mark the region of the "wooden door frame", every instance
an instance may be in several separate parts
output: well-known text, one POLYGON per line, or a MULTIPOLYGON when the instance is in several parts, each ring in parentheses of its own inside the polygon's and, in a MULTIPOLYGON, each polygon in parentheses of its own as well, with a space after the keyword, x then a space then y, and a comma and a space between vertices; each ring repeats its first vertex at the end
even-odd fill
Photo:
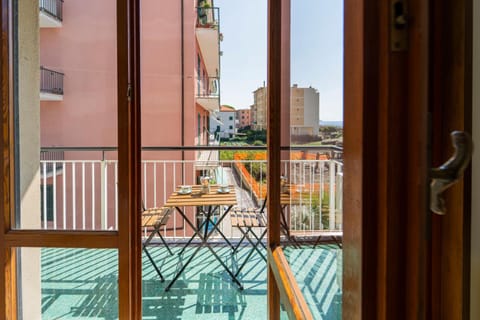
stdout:
POLYGON ((408 25, 409 48, 407 52, 391 52, 389 41, 389 2, 376 0, 346 0, 345 5, 345 71, 344 192, 344 256, 343 319, 455 319, 468 319, 469 301, 469 267, 470 175, 467 169, 464 180, 447 192, 448 215, 441 217, 432 217, 427 204, 429 179, 427 173, 430 167, 439 165, 448 159, 452 151, 449 134, 453 130, 471 131, 471 62, 472 0, 410 1, 408 25), (431 159, 427 152, 430 145, 429 134, 433 137, 433 154, 431 159), (430 120, 433 130, 428 132, 430 120))
MULTIPOLYGON (((431 91, 432 101, 430 108, 432 115, 432 166, 437 167, 446 161, 454 152, 450 140, 450 133, 456 129, 472 133, 472 89, 473 19, 473 0, 443 0, 432 2, 431 12, 432 16, 432 87, 431 91)), ((433 319, 470 319, 470 285, 471 191, 471 168, 466 169, 463 180, 445 192, 446 198, 447 214, 443 216, 434 215, 432 219, 432 294, 431 301, 433 319)))
POLYGON ((426 201, 428 181, 427 137, 428 93, 429 44, 424 37, 429 33, 429 14, 428 1, 410 2, 409 13, 416 18, 408 23, 409 50, 404 52, 392 52, 390 48, 390 2, 376 0, 345 0, 344 144, 344 226, 343 319, 424 319, 430 314, 426 303, 429 292, 429 282, 426 276, 429 263, 427 257, 429 241, 423 237, 428 233, 429 218, 426 201))

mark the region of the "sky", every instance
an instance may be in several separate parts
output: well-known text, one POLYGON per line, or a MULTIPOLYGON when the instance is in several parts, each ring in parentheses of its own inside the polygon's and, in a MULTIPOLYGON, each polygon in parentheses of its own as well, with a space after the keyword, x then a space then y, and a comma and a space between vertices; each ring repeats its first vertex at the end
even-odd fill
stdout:
MULTIPOLYGON (((312 86, 320 92, 320 119, 326 121, 337 121, 343 119, 343 0, 291 0, 291 83, 304 87, 312 86)), ((267 0, 214 0, 215 6, 220 8, 220 30, 224 37, 221 47, 223 54, 221 58, 221 103, 231 105, 238 109, 249 108, 253 103, 253 91, 266 82, 267 64, 267 0)))

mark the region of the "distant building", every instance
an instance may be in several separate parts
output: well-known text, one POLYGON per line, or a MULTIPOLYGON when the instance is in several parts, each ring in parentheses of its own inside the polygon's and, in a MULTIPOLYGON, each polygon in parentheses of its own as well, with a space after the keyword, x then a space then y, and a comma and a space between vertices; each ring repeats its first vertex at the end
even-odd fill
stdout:
POLYGON ((236 111, 237 123, 237 128, 244 128, 248 126, 251 126, 251 119, 250 115, 251 111, 250 109, 241 109, 236 111))
MULTIPOLYGON (((305 88, 300 88, 295 83, 291 89, 290 102, 290 134, 293 136, 299 136, 303 135, 316 136, 319 134, 319 94, 317 90, 311 87, 305 88)), ((267 87, 261 87, 253 92, 254 96, 254 104, 250 107, 252 127, 255 130, 262 130, 266 129, 267 117, 266 118, 267 104, 267 87)))
POLYGON ((210 117, 210 129, 220 136, 220 138, 232 138, 236 133, 236 111, 234 107, 230 106, 222 105, 220 107, 220 111, 216 113, 216 116, 214 115, 210 117))
POLYGON ((267 110, 267 87, 261 87, 253 92, 254 98, 254 103, 251 107, 251 111, 252 129, 257 130, 266 130, 267 124, 267 120, 266 116, 267 110))
POLYGON ((291 89, 290 102, 290 131, 292 136, 302 136, 300 135, 317 136, 319 133, 319 94, 317 90, 311 87, 305 88, 299 88, 295 83, 291 89))

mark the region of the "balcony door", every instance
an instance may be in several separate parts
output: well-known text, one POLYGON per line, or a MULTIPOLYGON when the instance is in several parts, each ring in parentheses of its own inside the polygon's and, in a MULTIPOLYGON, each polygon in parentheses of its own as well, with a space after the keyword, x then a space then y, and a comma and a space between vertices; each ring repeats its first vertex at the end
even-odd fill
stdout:
MULTIPOLYGON (((470 131, 471 125, 471 82, 469 69, 471 44, 471 1, 411 1, 407 9, 400 1, 360 0, 345 0, 345 100, 344 234, 343 319, 468 319, 468 258, 466 254, 469 233, 466 227, 469 221, 469 174, 447 194, 447 216, 433 217, 428 207, 429 167, 441 165, 451 153, 448 134, 453 129, 470 131)), ((17 268, 25 256, 18 248, 80 248, 113 250, 118 262, 118 279, 104 279, 103 285, 118 283, 118 300, 111 304, 117 307, 119 319, 139 319, 141 314, 141 249, 139 212, 141 205, 140 170, 141 155, 139 82, 140 78, 139 0, 116 0, 114 33, 117 43, 116 81, 118 110, 118 153, 119 167, 118 230, 44 230, 16 228, 16 200, 19 196, 16 181, 15 143, 22 138, 16 134, 14 104, 15 79, 12 7, 18 1, 2 0, 1 12, 2 26, 2 76, 1 168, 2 217, 0 224, 0 318, 17 319, 20 304, 18 281, 22 277, 17 268)), ((278 16, 270 16, 269 36, 274 38, 269 49, 281 51, 280 31, 289 23, 278 16)), ((271 54, 268 59, 274 68, 268 75, 282 78, 282 61, 275 60, 281 55, 271 54)), ((275 155, 268 161, 280 161, 280 137, 268 147, 275 155)), ((279 171, 274 171, 269 182, 269 190, 279 189, 279 171)), ((278 307, 278 296, 273 285, 268 305, 278 307)), ((280 96, 288 87, 273 79, 272 85, 280 96)), ((270 0, 268 5, 288 7, 289 0, 270 0)), ((59 91, 54 84, 47 87, 55 95, 61 92, 67 95, 68 85, 65 81, 65 90, 59 91)), ((69 12, 65 10, 61 12, 64 26, 68 25, 69 12)), ((278 207, 279 199, 274 196, 269 198, 269 206, 278 207)), ((51 252, 68 260, 69 252, 51 252)), ((48 187, 41 197, 49 200, 48 187)), ((45 177, 51 176, 56 169, 54 165, 45 177)), ((282 14, 282 9, 278 8, 270 13, 282 14)), ((275 111, 269 115, 272 123, 275 119, 275 111)), ((274 311, 269 314, 274 318, 279 314, 274 311)))

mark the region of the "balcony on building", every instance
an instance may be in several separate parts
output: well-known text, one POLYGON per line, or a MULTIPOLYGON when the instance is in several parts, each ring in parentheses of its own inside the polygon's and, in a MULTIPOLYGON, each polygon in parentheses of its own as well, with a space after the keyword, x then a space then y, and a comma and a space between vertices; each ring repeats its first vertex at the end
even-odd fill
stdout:
POLYGON ((62 27, 63 15, 63 0, 39 0, 39 23, 41 28, 58 28, 62 27))
POLYGON ((60 72, 40 66, 40 101, 62 101, 63 99, 64 89, 63 91, 64 85, 63 87, 64 74, 60 72))
POLYGON ((216 77, 197 78, 196 99, 197 103, 207 110, 214 113, 219 111, 220 105, 220 78, 216 77))
POLYGON ((211 7, 207 5, 197 7, 196 36, 205 65, 209 76, 218 76, 219 72, 220 50, 219 42, 221 41, 221 35, 219 30, 220 26, 219 9, 218 7, 211 7))

